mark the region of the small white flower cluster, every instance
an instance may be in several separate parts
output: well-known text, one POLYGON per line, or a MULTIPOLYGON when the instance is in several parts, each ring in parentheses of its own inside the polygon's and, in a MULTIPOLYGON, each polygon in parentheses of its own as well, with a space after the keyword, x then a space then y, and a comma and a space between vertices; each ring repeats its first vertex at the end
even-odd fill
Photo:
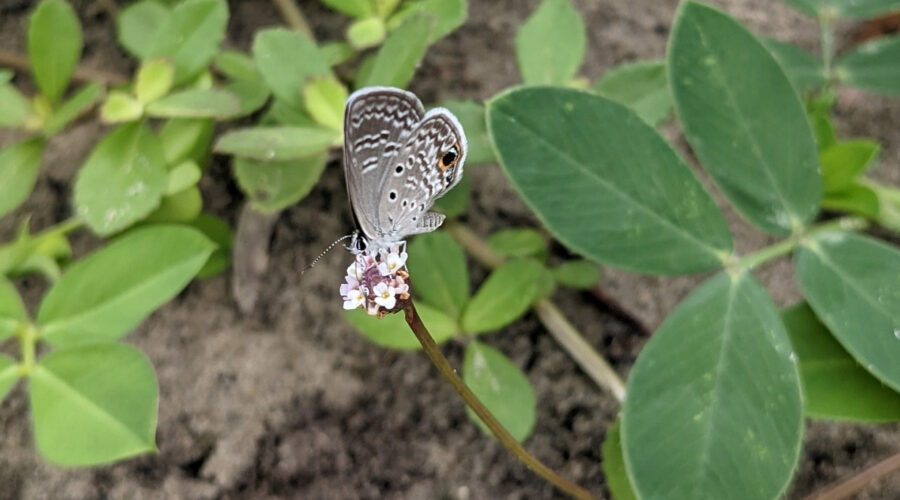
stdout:
POLYGON ((376 253, 362 252, 356 256, 356 260, 347 269, 346 283, 340 285, 340 291, 343 301, 343 308, 349 310, 363 307, 369 315, 378 315, 391 310, 396 306, 398 298, 404 300, 409 298, 408 274, 405 269, 408 254, 399 247, 393 247, 389 249, 381 249, 376 253))

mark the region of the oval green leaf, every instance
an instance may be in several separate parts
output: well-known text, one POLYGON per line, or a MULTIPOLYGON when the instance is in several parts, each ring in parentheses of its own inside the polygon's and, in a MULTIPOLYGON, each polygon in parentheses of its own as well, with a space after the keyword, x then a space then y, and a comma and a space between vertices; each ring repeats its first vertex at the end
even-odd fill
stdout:
POLYGON ((890 389, 866 372, 834 338, 805 302, 781 312, 781 316, 791 340, 791 344, 797 357, 804 393, 805 414, 812 418, 867 422, 879 422, 900 421, 900 394, 890 389))
POLYGON ((139 59, 144 60, 150 58, 157 35, 163 25, 169 24, 171 12, 167 7, 155 0, 143 0, 131 4, 122 11, 116 20, 117 32, 119 42, 130 54, 139 59))
POLYGON ((101 107, 100 116, 102 121, 108 123, 115 123, 130 122, 138 120, 143 115, 143 106, 139 101, 126 92, 113 90, 109 94, 101 107))
POLYGON ((606 484, 614 500, 637 500, 628 478, 623 457, 621 442, 621 420, 617 419, 613 425, 607 430, 607 434, 602 446, 602 462, 601 464, 606 481, 606 484))
POLYGON ((163 196, 158 208, 152 212, 144 219, 144 223, 150 224, 167 223, 188 223, 194 220, 201 213, 203 206, 202 197, 199 190, 196 186, 191 186, 176 193, 163 196))
POLYGON ((28 31, 28 53, 34 78, 43 95, 54 105, 65 92, 82 52, 82 35, 80 23, 72 7, 65 0, 43 0, 30 17, 28 31))
POLYGON ((490 235, 487 240, 488 246, 496 253, 502 256, 513 257, 523 257, 540 255, 546 252, 546 242, 543 236, 535 230, 527 228, 512 229, 500 230, 490 235))
POLYGON ((128 346, 104 343, 59 350, 41 359, 31 375, 29 389, 36 445, 43 457, 52 463, 64 466, 88 466, 108 463, 155 450, 155 434, 157 418, 158 388, 155 373, 149 361, 140 351, 128 346))
POLYGON ((177 118, 214 118, 223 119, 232 117, 241 112, 241 101, 230 92, 224 90, 206 89, 195 89, 174 93, 150 103, 146 108, 146 114, 154 117, 177 118))
POLYGON ((20 323, 27 320, 27 314, 24 305, 18 292, 14 286, 7 280, 0 275, 0 343, 15 334, 16 330, 20 323))
POLYGON ((12 145, 0 151, 0 218, 14 210, 26 200, 32 191, 36 182, 45 144, 44 139, 36 138, 12 145))
POLYGON ((421 0, 414 2, 404 2, 399 11, 388 20, 388 29, 393 30, 411 17, 418 15, 430 15, 435 19, 436 23, 427 43, 434 43, 454 31, 465 22, 467 15, 467 0, 421 0))
POLYGON ((867 370, 896 391, 900 391, 900 320, 900 251, 870 238, 842 232, 826 232, 808 241, 795 253, 794 264, 798 282, 813 310, 843 346, 867 370))
POLYGON ((170 58, 175 67, 175 78, 174 82, 176 86, 188 82, 209 66, 224 38, 229 14, 227 3, 223 0, 184 0, 175 6, 166 22, 160 25, 156 32, 151 46, 146 55, 153 58, 162 57, 170 58))
POLYGON ((284 29, 272 29, 259 32, 254 41, 252 50, 257 69, 272 92, 278 99, 296 108, 303 109, 302 90, 308 78, 315 76, 332 76, 330 68, 318 48, 302 34, 284 29))
POLYGON ((671 115, 674 104, 671 92, 668 85, 665 61, 644 61, 635 63, 621 65, 606 71, 593 87, 594 92, 631 108, 642 118, 652 125, 657 126, 671 115))
POLYGON ((323 4, 337 11, 354 18, 361 18, 371 16, 375 14, 374 7, 375 2, 371 0, 322 0, 323 4))
POLYGON ((544 87, 519 89, 503 94, 488 104, 488 128, 506 175, 527 204, 557 239, 571 249, 586 257, 637 272, 668 275, 701 272, 721 267, 723 259, 731 253, 732 242, 725 219, 696 177, 659 134, 632 111, 619 104, 589 93, 570 89, 544 87))
POLYGON ((284 126, 282 127, 256 127, 231 131, 220 137, 214 148, 216 152, 233 155, 237 157, 258 160, 266 162, 277 162, 301 159, 320 156, 330 148, 339 137, 338 131, 320 127, 284 126))
POLYGON ((356 21, 351 24, 347 30, 347 39, 352 47, 358 50, 362 50, 380 45, 384 41, 386 34, 386 28, 383 20, 378 17, 368 17, 356 21))
POLYGON ((525 85, 566 85, 573 79, 582 62, 586 45, 585 27, 580 15, 567 0, 544 0, 538 8, 519 29, 515 38, 516 57, 525 85))
POLYGON ((255 209, 263 213, 275 213, 297 202, 307 195, 318 180, 326 165, 326 154, 320 153, 303 159, 284 161, 262 161, 246 158, 235 157, 233 161, 234 172, 238 185, 247 196, 255 209))
POLYGON ((703 166, 737 210, 749 221, 770 235, 783 236, 809 223, 818 211, 821 192, 815 143, 805 112, 795 90, 770 52, 747 30, 727 15, 708 6, 688 1, 683 3, 669 42, 668 57, 671 84, 679 117, 687 137, 703 166))
POLYGON ((134 94, 139 102, 146 104, 156 100, 168 94, 172 87, 174 82, 175 67, 169 60, 163 59, 153 59, 142 64, 137 73, 134 85, 134 94))
POLYGON ((208 149, 213 135, 213 121, 209 119, 170 119, 163 124, 158 133, 163 148, 166 164, 171 167, 185 160, 191 160, 198 164, 202 170, 210 153, 208 149))
POLYGON ((197 279, 204 279, 215 276, 221 273, 229 267, 231 260, 232 251, 234 244, 234 234, 229 225, 224 221, 214 216, 207 214, 201 214, 195 219, 188 224, 201 232, 214 243, 218 246, 214 251, 196 276, 197 279))
POLYGON ((303 95, 305 107, 314 120, 319 124, 337 131, 343 131, 343 117, 344 105, 348 97, 347 91, 341 83, 334 78, 318 77, 310 80, 303 88, 303 95))
POLYGON ((431 306, 443 311, 457 320, 469 299, 469 276, 463 251, 450 235, 440 231, 418 235, 409 246, 407 264, 415 293, 431 306))
POLYGON ((800 382, 787 335, 768 293, 748 274, 736 275, 721 273, 697 288, 675 309, 643 349, 630 374, 622 417, 622 439, 625 463, 638 498, 743 499, 777 498, 786 489, 799 456, 803 422, 800 382))
POLYGON ((71 266, 49 291, 41 303, 37 317, 44 340, 58 348, 83 343, 114 340, 127 334, 151 313, 182 290, 202 267, 215 246, 199 232, 189 227, 158 225, 134 230, 124 235, 99 251, 71 266))
MULTIPOLYGON (((348 322, 370 341, 384 348, 399 350, 420 350, 421 346, 405 320, 403 314, 390 314, 381 319, 369 316, 362 308, 350 311, 345 311, 344 315, 348 322)), ((441 344, 459 334, 459 327, 455 321, 444 313, 426 304, 418 303, 416 308, 424 324, 437 344, 441 344)))
POLYGON ((849 85, 865 90, 885 95, 900 96, 900 40, 900 36, 881 38, 864 44, 858 47, 838 61, 835 70, 840 80, 849 85))
POLYGON ((370 70, 364 72, 360 71, 356 82, 357 87, 378 86, 387 86, 405 88, 411 80, 420 62, 424 56, 435 21, 433 17, 427 16, 413 16, 392 32, 378 51, 370 70))
POLYGON ((870 140, 852 140, 835 143, 823 150, 819 156, 822 173, 824 192, 830 193, 839 191, 850 186, 853 182, 857 178, 870 167, 880 152, 880 147, 878 143, 870 140))
POLYGON ((558 267, 552 269, 554 279, 560 284, 571 288, 580 289, 589 289, 598 283, 601 278, 601 272, 598 266, 594 263, 583 260, 565 262, 558 267))
POLYGON ((124 229, 145 216, 158 206, 167 182, 164 155, 160 141, 142 121, 119 126, 98 144, 78 173, 75 185, 75 205, 78 213, 92 230, 99 235, 108 235, 124 229))
POLYGON ((0 128, 18 128, 24 125, 31 110, 31 106, 29 102, 13 84, 6 82, 0 83, 0 128))
POLYGON ((548 272, 538 263, 529 259, 521 259, 507 262, 492 272, 469 302, 462 315, 461 321, 463 329, 466 333, 475 334, 497 330, 513 322, 527 311, 533 302, 542 296, 546 288, 542 275, 548 272))
MULTIPOLYGON (((518 442, 522 442, 532 433, 536 420, 536 399, 530 383, 523 373, 504 355, 500 351, 473 340, 467 347, 463 364, 463 379, 465 383, 491 413, 518 442)), ((490 431, 471 409, 467 407, 467 412, 471 420, 477 424, 485 434, 491 435, 490 431)))

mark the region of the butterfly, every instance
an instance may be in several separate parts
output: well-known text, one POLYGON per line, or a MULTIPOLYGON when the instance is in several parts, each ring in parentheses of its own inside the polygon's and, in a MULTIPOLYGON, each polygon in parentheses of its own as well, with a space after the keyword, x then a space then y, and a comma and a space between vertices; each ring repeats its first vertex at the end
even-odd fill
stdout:
POLYGON ((457 118, 446 108, 434 108, 426 113, 421 101, 412 93, 392 87, 367 87, 354 92, 347 100, 344 117, 343 163, 349 200, 358 233, 349 247, 354 253, 373 252, 402 244, 408 236, 434 231, 443 223, 445 215, 428 211, 436 200, 445 194, 461 180, 467 151, 466 136, 457 118))

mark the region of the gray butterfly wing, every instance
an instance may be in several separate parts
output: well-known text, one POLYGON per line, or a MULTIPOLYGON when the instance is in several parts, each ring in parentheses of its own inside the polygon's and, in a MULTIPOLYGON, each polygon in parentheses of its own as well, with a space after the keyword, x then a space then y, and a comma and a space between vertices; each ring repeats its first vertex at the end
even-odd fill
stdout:
POLYGON ((400 89, 385 87, 368 87, 355 92, 349 97, 345 107, 344 124, 343 162, 350 205, 357 225, 368 240, 384 240, 384 232, 378 210, 379 195, 389 174, 388 166, 393 164, 396 156, 409 135, 424 115, 424 107, 415 95, 400 89))
POLYGON ((444 108, 435 108, 428 112, 412 131, 387 169, 388 174, 376 201, 378 209, 378 218, 384 230, 385 243, 397 242, 410 235, 433 231, 444 221, 444 215, 427 212, 434 202, 458 183, 462 176, 467 149, 467 142, 463 129, 453 114, 444 108))

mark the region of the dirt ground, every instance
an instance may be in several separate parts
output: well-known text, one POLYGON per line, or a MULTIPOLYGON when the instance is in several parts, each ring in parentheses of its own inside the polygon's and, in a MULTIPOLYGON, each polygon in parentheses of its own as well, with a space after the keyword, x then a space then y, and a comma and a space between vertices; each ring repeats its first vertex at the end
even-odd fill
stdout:
MULTIPOLYGON (((469 422, 460 401, 422 354, 389 352, 367 342, 342 320, 337 289, 350 258, 335 251, 301 279, 299 270, 329 243, 352 228, 339 163, 333 163, 308 197, 280 215, 272 238, 270 272, 255 312, 241 316, 230 294, 229 274, 194 284, 125 339, 149 355, 161 383, 157 454, 98 469, 63 470, 43 464, 33 447, 25 389, 20 385, 0 406, 0 499, 289 498, 533 499, 560 496, 533 476, 498 444, 469 422)), ((592 491, 608 495, 600 467, 600 445, 619 408, 614 399, 595 387, 545 332, 533 314, 484 340, 509 355, 533 383, 538 400, 537 427, 525 446, 548 465, 592 491)), ((485 99, 518 81, 513 48, 514 32, 538 1, 471 0, 469 20, 462 28, 430 49, 411 87, 428 104, 448 98, 485 99)), ((677 0, 576 0, 588 27, 588 48, 582 74, 592 80, 617 63, 662 57, 677 0)), ((797 498, 900 450, 900 425, 860 426, 808 422, 804 451, 788 498, 797 498)), ((102 131, 96 123, 84 122, 53 140, 45 157, 37 189, 22 209, 0 222, 0 242, 9 240, 19 219, 30 213, 34 230, 49 226, 71 214, 71 181, 102 131)), ((875 137, 884 148, 877 178, 900 185, 900 100, 841 91, 836 123, 842 135, 875 137)), ((624 378, 647 338, 579 292, 559 291, 553 299, 624 378)), ((603 288, 653 329, 667 314, 704 277, 650 278, 607 269, 603 288)), ((502 228, 536 224, 495 165, 468 169, 474 196, 463 222, 483 236, 502 228)), ((815 24, 775 0, 717 0, 713 2, 761 34, 816 49, 818 36, 815 24)), ((135 65, 115 47, 113 23, 95 1, 74 1, 85 28, 85 66, 129 75, 135 65)), ((207 210, 234 224, 241 200, 224 157, 215 157, 201 184, 207 210)), ((227 46, 247 50, 255 30, 283 22, 269 2, 232 1, 227 46)), ((32 2, 5 0, 0 3, 0 48, 24 52, 24 20, 32 2)), ((780 260, 755 273, 782 307, 799 299, 788 263, 780 260)), ((315 1, 300 1, 321 41, 340 37, 347 22, 315 1)), ((725 208, 741 253, 771 242, 725 208)), ((869 486, 859 499, 900 498, 900 474, 869 486)), ((30 278, 18 284, 33 308, 47 284, 30 278)), ((86 233, 72 239, 77 256, 90 251, 98 242, 86 233)), ((675 126, 669 124, 663 132, 695 164, 675 126)), ((454 364, 460 365, 462 348, 452 344, 443 349, 454 364)), ((848 41, 855 25, 841 25, 841 40, 848 41)), ((0 146, 16 141, 16 133, 1 133, 0 146)), ((485 274, 470 260, 475 286, 485 274)), ((27 77, 16 79, 27 89, 27 77)))

